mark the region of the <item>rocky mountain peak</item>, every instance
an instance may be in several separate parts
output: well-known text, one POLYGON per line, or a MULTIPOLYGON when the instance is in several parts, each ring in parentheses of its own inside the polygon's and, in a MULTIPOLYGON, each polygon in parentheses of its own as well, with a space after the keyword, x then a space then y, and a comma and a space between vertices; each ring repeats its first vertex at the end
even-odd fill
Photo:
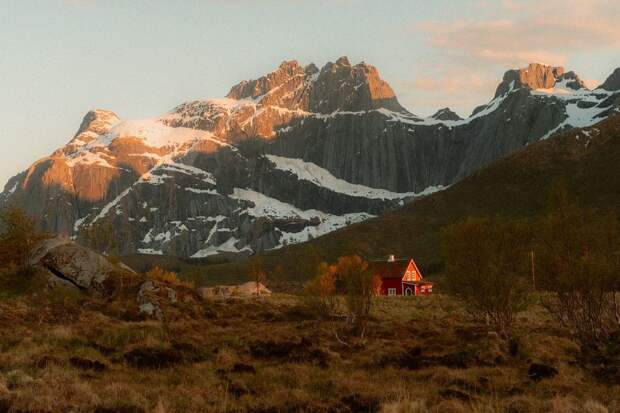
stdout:
POLYGON ((501 96, 511 90, 511 86, 514 89, 523 87, 534 90, 537 89, 546 89, 553 88, 558 78, 564 74, 564 67, 550 66, 539 63, 530 63, 526 68, 514 69, 505 72, 503 79, 496 91, 495 97, 501 96))
POLYGON ((105 134, 115 125, 121 121, 117 114, 111 111, 100 109, 95 109, 88 112, 83 118, 79 128, 72 140, 64 147, 55 152, 55 154, 63 154, 68 155, 94 140, 99 136, 105 134))
POLYGON ((445 121, 453 121, 462 120, 462 118, 448 107, 440 109, 430 117, 433 119, 445 121))
POLYGON ((332 62, 328 62, 320 70, 313 63, 303 67, 295 60, 285 61, 273 72, 254 80, 244 81, 232 87, 226 98, 238 100, 247 99, 253 100, 260 106, 275 106, 292 110, 301 110, 325 114, 340 111, 357 112, 385 108, 393 111, 407 112, 399 103, 394 92, 387 82, 383 80, 375 67, 363 62, 353 65, 345 55, 332 62))
POLYGON ((304 70, 307 75, 313 75, 319 72, 319 70, 317 66, 313 63, 311 63, 304 67, 304 70))
POLYGON ((347 56, 343 56, 336 60, 336 65, 343 66, 351 66, 351 65, 347 56))
POLYGON ((303 78, 306 74, 305 70, 299 64, 296 60, 283 61, 276 70, 268 74, 257 79, 247 81, 243 81, 232 87, 230 91, 226 97, 233 99, 256 99, 265 95, 276 88, 280 87, 290 81, 291 79, 300 77, 303 78))
POLYGON ((116 113, 107 110, 99 109, 95 109, 90 111, 84 116, 80 126, 75 136, 76 137, 86 132, 91 132, 98 135, 104 134, 115 124, 120 120, 116 113))
POLYGON ((620 90, 620 67, 615 69, 613 73, 606 79, 604 83, 599 86, 598 89, 603 89, 609 91, 616 91, 620 90))
POLYGON ((401 112, 407 112, 399 103, 392 88, 381 78, 377 69, 373 66, 362 62, 352 66, 347 57, 340 57, 335 63, 329 62, 322 68, 318 77, 313 86, 310 102, 311 110, 322 113, 331 113, 337 111, 348 111, 357 112, 383 108, 394 111, 401 112))

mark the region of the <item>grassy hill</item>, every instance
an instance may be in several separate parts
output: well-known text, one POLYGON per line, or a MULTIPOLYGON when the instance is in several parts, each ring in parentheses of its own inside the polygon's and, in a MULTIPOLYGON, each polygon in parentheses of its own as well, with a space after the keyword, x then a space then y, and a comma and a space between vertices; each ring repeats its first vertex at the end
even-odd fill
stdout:
MULTIPOLYGON (((433 273, 441 269, 440 232, 443 227, 471 215, 495 215, 509 217, 531 217, 544 210, 550 187, 559 181, 585 205, 602 209, 613 209, 620 214, 620 114, 591 127, 570 131, 532 145, 488 165, 446 190, 418 200, 397 211, 354 225, 305 243, 262 254, 266 266, 273 271, 279 264, 288 280, 304 280, 319 260, 332 260, 343 254, 357 253, 368 258, 379 258, 392 254, 415 257, 424 272, 433 273)), ((207 275, 207 283, 213 283, 243 279, 247 269, 247 262, 233 262, 208 265, 201 264, 200 273, 207 275)), ((185 270, 189 267, 185 261, 177 270, 185 270)))

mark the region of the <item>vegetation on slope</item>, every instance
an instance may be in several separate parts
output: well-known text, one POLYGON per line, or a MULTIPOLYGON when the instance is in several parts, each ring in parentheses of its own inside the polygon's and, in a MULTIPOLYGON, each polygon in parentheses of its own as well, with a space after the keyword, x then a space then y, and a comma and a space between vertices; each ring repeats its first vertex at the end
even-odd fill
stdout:
MULTIPOLYGON (((430 274, 441 270, 444 265, 441 255, 440 234, 442 228, 470 216, 499 216, 507 218, 530 218, 541 213, 547 205, 549 190, 559 182, 585 206, 620 213, 620 114, 591 127, 570 131, 532 145, 520 151, 489 164, 448 189, 418 200, 397 211, 351 226, 300 245, 295 245, 262 254, 266 267, 272 270, 279 264, 293 280, 305 280, 312 276, 315 268, 322 260, 333 261, 339 256, 357 254, 369 259, 384 258, 390 254, 405 257, 413 256, 424 273, 430 274)), ((220 282, 227 277, 242 277, 246 272, 247 262, 227 263, 201 266, 200 273, 220 282)))

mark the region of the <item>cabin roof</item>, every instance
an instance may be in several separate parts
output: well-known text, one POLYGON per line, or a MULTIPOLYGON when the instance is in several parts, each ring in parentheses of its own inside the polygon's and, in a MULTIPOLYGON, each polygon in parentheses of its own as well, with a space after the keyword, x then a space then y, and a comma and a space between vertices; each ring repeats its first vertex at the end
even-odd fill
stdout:
POLYGON ((405 260, 397 260, 392 262, 382 261, 374 261, 369 263, 371 269, 374 273, 379 275, 385 278, 397 278, 401 279, 405 273, 409 264, 411 260, 407 259, 405 260))

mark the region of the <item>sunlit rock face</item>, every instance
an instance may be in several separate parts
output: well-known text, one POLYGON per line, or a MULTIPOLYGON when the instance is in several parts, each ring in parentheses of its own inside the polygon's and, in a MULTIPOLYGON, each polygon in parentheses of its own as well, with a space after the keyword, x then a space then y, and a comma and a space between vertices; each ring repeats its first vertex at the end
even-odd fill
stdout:
POLYGON ((589 91, 575 73, 559 68, 537 64, 506 72, 494 98, 463 119, 446 107, 427 119, 416 116, 402 107, 389 84, 381 78, 375 67, 365 63, 352 65, 345 56, 320 68, 286 60, 270 74, 234 85, 225 98, 185 102, 159 117, 128 121, 107 110, 88 111, 71 141, 10 180, 0 198, 0 205, 18 205, 39 219, 42 229, 69 235, 83 242, 86 228, 114 228, 116 253, 168 254, 192 257, 249 254, 307 240, 399 207, 421 195, 442 189, 501 156, 568 128, 588 126, 618 111, 620 104, 620 71, 616 70, 597 90, 589 91))

